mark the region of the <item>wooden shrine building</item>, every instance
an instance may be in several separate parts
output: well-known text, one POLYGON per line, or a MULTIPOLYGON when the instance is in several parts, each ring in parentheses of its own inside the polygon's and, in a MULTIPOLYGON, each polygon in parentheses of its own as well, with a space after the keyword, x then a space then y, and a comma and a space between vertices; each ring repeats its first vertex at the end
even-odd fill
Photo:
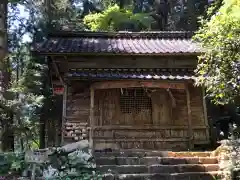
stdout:
POLYGON ((47 57, 51 65, 52 75, 58 77, 58 82, 64 89, 63 97, 62 128, 62 143, 84 139, 89 139, 94 149, 104 149, 108 148, 117 149, 135 149, 186 150, 195 146, 193 145, 210 144, 210 139, 203 88, 193 86, 194 82, 194 71, 200 49, 191 41, 192 33, 188 32, 141 32, 137 33, 125 32, 112 33, 104 32, 57 32, 49 35, 48 39, 35 47, 34 52, 39 55, 47 57))

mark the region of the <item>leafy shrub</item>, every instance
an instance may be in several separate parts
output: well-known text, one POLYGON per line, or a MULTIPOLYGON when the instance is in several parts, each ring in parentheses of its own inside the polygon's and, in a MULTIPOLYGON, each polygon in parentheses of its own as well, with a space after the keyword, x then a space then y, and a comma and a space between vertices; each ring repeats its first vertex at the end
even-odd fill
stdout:
POLYGON ((0 175, 7 175, 12 174, 21 175, 21 172, 25 169, 27 165, 24 160, 24 153, 15 153, 11 152, 9 153, 4 153, 0 154, 0 175))
MULTIPOLYGON (((88 146, 88 141, 81 141, 83 142, 78 142, 66 145, 58 148, 46 149, 48 156, 47 161, 40 163, 36 163, 36 169, 35 173, 36 177, 38 177, 49 180, 65 180, 69 179, 74 180, 89 180, 94 178, 95 180, 99 180, 102 178, 96 178, 99 176, 96 172, 96 165, 94 159, 88 146)), ((25 153, 5 153, 0 155, 0 176, 15 175, 21 176, 23 174, 28 177, 32 174, 33 168, 29 163, 25 162, 25 153)))
POLYGON ((150 15, 149 13, 132 13, 132 11, 124 9, 120 9, 118 5, 110 6, 110 7, 104 11, 100 13, 88 14, 90 15, 85 16, 84 20, 84 24, 88 27, 93 31, 110 31, 129 30, 134 30, 138 31, 143 30, 149 30, 151 27, 151 25, 154 20, 150 15))

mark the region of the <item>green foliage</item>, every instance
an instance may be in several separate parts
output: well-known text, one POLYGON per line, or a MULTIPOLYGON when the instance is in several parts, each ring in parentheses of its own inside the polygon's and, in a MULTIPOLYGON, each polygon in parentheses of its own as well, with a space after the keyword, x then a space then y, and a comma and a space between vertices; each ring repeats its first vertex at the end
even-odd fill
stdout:
MULTIPOLYGON (((7 99, 7 105, 14 113, 12 128, 14 132, 15 136, 15 150, 22 150, 32 148, 33 142, 36 146, 39 137, 39 119, 40 115, 39 111, 43 105, 44 95, 42 92, 43 81, 43 77, 46 68, 44 63, 41 59, 33 57, 30 52, 30 43, 25 41, 24 40, 24 35, 27 34, 32 38, 35 35, 37 35, 35 26, 36 26, 35 22, 39 23, 39 19, 33 16, 27 17, 23 17, 19 14, 17 6, 9 6, 9 17, 8 21, 9 27, 8 33, 10 54, 8 58, 11 63, 11 85, 8 90, 12 97, 7 99)), ((29 11, 35 12, 37 14, 40 9, 36 9, 35 5, 31 3, 31 5, 24 7, 29 11)), ((40 38, 43 38, 42 34, 40 38)))
MULTIPOLYGON (((73 180, 89 180, 93 178, 97 180, 101 180, 101 177, 97 177, 96 172, 96 165, 92 156, 88 148, 77 147, 72 149, 75 143, 67 145, 63 147, 68 147, 73 150, 67 151, 61 147, 43 150, 40 152, 44 153, 48 153, 48 157, 46 161, 40 163, 35 162, 36 166, 35 177, 39 177, 50 180, 64 180, 68 179, 73 180)), ((33 169, 32 164, 25 161, 25 153, 2 153, 0 156, 0 176, 17 175, 17 176, 28 175, 32 174, 33 169)))
POLYGON ((84 150, 74 150, 76 151, 70 153, 66 153, 59 151, 60 150, 54 152, 53 154, 49 156, 49 162, 46 169, 43 174, 44 174, 44 178, 57 180, 69 178, 74 179, 83 179, 90 180, 93 175, 93 173, 95 170, 95 164, 91 155, 89 153, 87 148, 84 152, 84 150))
POLYGON ((202 28, 198 32, 195 38, 202 46, 205 52, 199 59, 197 71, 198 76, 197 81, 197 85, 202 85, 206 87, 207 93, 216 103, 225 104, 235 100, 235 98, 239 96, 240 88, 240 22, 240 0, 224 0, 223 4, 220 8, 211 18, 208 22, 204 21, 202 23, 202 28))
POLYGON ((90 14, 84 17, 84 24, 88 27, 93 31, 109 31, 128 30, 130 29, 135 30, 149 30, 151 27, 151 23, 153 22, 153 18, 147 13, 139 13, 133 14, 132 11, 124 9, 120 9, 118 5, 113 5, 115 6, 111 6, 104 11, 100 13, 90 14))
POLYGON ((24 161, 24 153, 3 153, 5 154, 0 154, 0 174, 1 176, 5 176, 10 174, 21 175, 21 173, 26 167, 26 163, 24 161))
MULTIPOLYGON (((48 30, 72 30, 80 30, 84 29, 82 22, 81 18, 80 20, 80 15, 77 8, 76 10, 72 4, 71 1, 65 0, 53 0, 55 1, 51 1, 51 5, 48 8, 47 12, 46 17, 47 15, 46 19, 48 19, 48 30)), ((46 13, 46 12, 42 12, 45 13, 46 13)))

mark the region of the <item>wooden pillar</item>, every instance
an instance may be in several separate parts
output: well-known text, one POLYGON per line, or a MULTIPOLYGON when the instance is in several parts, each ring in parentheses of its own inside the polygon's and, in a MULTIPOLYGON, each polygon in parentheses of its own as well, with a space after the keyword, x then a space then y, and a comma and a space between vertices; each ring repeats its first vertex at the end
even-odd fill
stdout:
POLYGON ((63 97, 63 101, 62 116, 62 120, 61 135, 61 143, 63 146, 64 142, 65 128, 66 115, 66 111, 67 97, 67 93, 68 89, 66 88, 68 88, 67 84, 64 83, 64 88, 63 97))
POLYGON ((207 110, 206 103, 205 94, 205 90, 206 89, 202 88, 202 94, 203 102, 203 106, 204 120, 205 125, 208 126, 207 110))
POLYGON ((90 91, 90 111, 89 126, 90 126, 89 129, 90 130, 89 135, 89 139, 90 147, 93 153, 94 151, 94 144, 93 140, 94 130, 94 90, 91 86, 90 91))
POLYGON ((193 149, 193 136, 192 121, 192 117, 191 104, 190 93, 188 84, 184 84, 186 85, 186 90, 187 102, 187 106, 188 122, 188 132, 189 144, 188 148, 189 146, 189 150, 193 149))
POLYGON ((204 123, 206 127, 206 132, 205 130, 206 134, 206 139, 209 140, 210 140, 210 137, 214 137, 215 136, 213 132, 212 134, 212 124, 209 129, 209 124, 207 112, 207 108, 205 96, 205 89, 203 86, 202 90, 203 106, 204 119, 204 123))

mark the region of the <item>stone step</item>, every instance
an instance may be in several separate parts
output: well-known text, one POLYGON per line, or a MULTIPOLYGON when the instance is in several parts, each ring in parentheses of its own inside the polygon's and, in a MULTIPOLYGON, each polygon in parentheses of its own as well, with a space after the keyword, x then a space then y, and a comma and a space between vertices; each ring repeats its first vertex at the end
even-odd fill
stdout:
POLYGON ((182 164, 180 165, 152 165, 148 166, 144 165, 101 165, 97 167, 97 170, 102 173, 103 173, 124 174, 143 173, 175 173, 194 172, 203 172, 218 171, 219 169, 219 165, 217 164, 211 164, 205 165, 201 164, 182 164))
POLYGON ((168 165, 187 164, 217 164, 218 162, 217 158, 213 157, 184 157, 186 158, 178 157, 126 157, 97 157, 96 159, 96 163, 99 165, 145 165, 157 164, 168 165))
POLYGON ((103 180, 211 180, 222 179, 222 177, 221 172, 217 171, 212 171, 214 172, 199 172, 183 173, 165 174, 119 174, 105 174, 101 177, 103 177, 103 180))
POLYGON ((167 156, 170 157, 209 157, 213 154, 212 153, 211 151, 201 152, 186 152, 188 151, 184 152, 173 152, 169 151, 168 153, 167 151, 167 156))
POLYGON ((168 156, 168 152, 164 151, 145 151, 135 150, 137 151, 131 150, 133 151, 129 150, 123 150, 121 151, 114 151, 110 152, 100 151, 95 152, 94 155, 96 157, 110 157, 108 156, 113 157, 142 157, 151 156, 162 157, 166 157, 168 156))
POLYGON ((103 151, 97 151, 94 153, 95 157, 100 157, 104 156, 109 157, 107 156, 120 157, 144 157, 149 156, 166 157, 209 157, 213 154, 212 153, 211 151, 200 152, 188 151, 177 152, 167 151, 156 151, 138 150, 121 150, 107 151, 101 150, 103 151))

